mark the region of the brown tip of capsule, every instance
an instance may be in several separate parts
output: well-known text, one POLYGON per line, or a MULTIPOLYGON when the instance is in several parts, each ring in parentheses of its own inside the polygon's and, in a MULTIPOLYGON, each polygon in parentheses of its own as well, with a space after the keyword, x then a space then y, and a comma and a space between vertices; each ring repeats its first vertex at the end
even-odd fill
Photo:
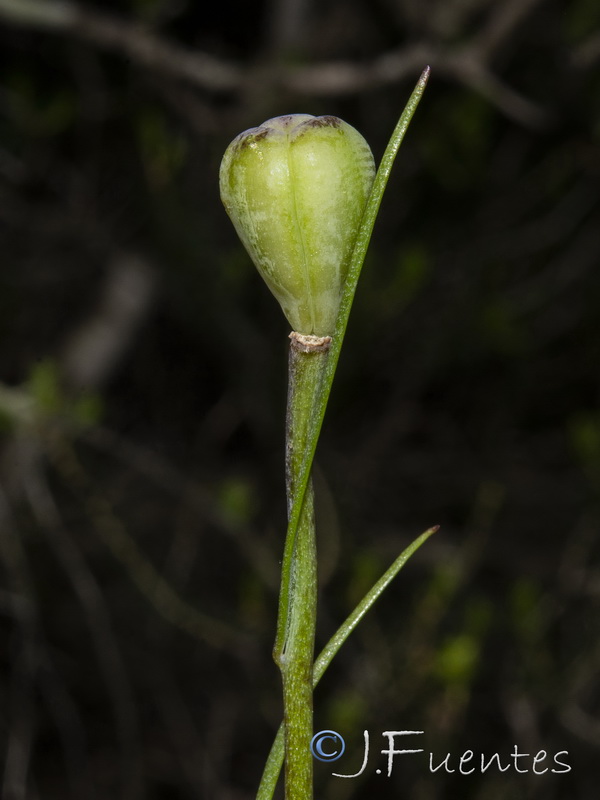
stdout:
POLYGON ((330 127, 339 128, 342 122, 339 118, 331 115, 326 115, 324 116, 316 117, 312 120, 309 120, 305 125, 316 128, 319 127, 330 127))

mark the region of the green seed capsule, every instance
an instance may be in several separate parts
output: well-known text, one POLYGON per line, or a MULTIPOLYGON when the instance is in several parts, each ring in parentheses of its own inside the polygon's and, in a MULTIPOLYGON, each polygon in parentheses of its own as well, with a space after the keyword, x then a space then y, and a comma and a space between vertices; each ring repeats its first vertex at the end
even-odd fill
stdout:
POLYGON ((315 117, 297 114, 274 118, 237 136, 225 151, 220 170, 221 198, 239 236, 263 278, 278 301, 293 329, 300 333, 327 336, 332 334, 338 312, 341 294, 357 232, 375 175, 374 160, 366 140, 352 127, 334 116, 315 117))

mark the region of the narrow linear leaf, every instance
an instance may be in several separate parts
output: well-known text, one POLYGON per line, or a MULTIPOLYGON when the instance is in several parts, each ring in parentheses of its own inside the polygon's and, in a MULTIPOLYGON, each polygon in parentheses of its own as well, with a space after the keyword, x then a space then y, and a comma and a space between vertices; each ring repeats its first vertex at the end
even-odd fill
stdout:
MULTIPOLYGON (((430 536, 439 530, 439 526, 433 526, 418 537, 400 554, 384 574, 363 598, 327 643, 315 661, 313 669, 313 688, 315 688, 345 641, 410 558, 430 536)), ((276 784, 283 764, 284 754, 284 741, 285 727, 282 721, 279 728, 267 759, 256 800, 272 800, 276 784)))
POLYGON ((363 598, 325 646, 315 661, 313 676, 313 686, 316 686, 334 657, 350 634, 396 576, 409 559, 429 537, 439 530, 439 526, 433 526, 418 537, 403 551, 384 574, 363 598))

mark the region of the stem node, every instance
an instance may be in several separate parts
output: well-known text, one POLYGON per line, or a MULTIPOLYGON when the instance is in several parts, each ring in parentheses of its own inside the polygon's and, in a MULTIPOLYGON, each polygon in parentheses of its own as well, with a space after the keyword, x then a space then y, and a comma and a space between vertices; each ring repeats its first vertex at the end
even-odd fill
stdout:
POLYGON ((327 352, 330 348, 332 340, 332 336, 324 336, 324 337, 308 334, 304 334, 294 331, 289 334, 291 342, 291 346, 300 352, 306 353, 319 352, 327 352))

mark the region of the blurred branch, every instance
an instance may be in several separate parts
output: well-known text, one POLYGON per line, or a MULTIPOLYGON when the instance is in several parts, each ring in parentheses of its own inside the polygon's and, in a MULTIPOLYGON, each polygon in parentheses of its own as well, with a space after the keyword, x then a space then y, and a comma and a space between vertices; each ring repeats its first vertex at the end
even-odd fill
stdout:
POLYGON ((3 564, 3 578, 8 586, 12 616, 14 621, 14 632, 11 636, 11 672, 9 681, 2 691, 8 702, 3 699, 4 720, 3 725, 8 734, 4 749, 3 776, 0 783, 0 796, 14 800, 25 800, 29 795, 29 783, 30 765, 37 727, 35 696, 39 666, 41 662, 38 617, 33 582, 26 553, 23 547, 21 532, 17 528, 9 501, 0 481, 0 560, 3 564))
POLYGON ((139 328, 152 306, 157 281, 154 269, 140 256, 132 254, 121 254, 109 263, 107 276, 96 308, 71 334, 63 349, 61 360, 61 369, 68 384, 75 387, 98 388, 110 378, 123 355, 134 340, 139 328))
POLYGON ((117 736, 120 745, 122 777, 122 799, 133 800, 142 797, 143 791, 139 722, 132 688, 119 645, 114 632, 110 615, 104 595, 75 540, 65 526, 58 507, 44 475, 42 453, 39 443, 32 439, 22 439, 19 443, 20 466, 23 477, 23 488, 35 517, 69 580, 85 614, 100 669, 104 678, 114 717, 117 736))
POLYGON ((396 83, 422 69, 424 65, 438 62, 438 55, 427 45, 418 44, 410 47, 404 47, 384 54, 366 65, 342 61, 324 62, 320 64, 287 70, 281 80, 285 88, 304 94, 328 95, 333 94, 353 94, 390 83, 396 83))
POLYGON ((269 47, 271 52, 285 54, 301 52, 305 41, 307 37, 308 19, 310 0, 271 0, 270 8, 267 17, 269 47))
POLYGON ((65 438, 55 437, 49 457, 67 484, 76 489, 86 506, 87 515, 97 534, 116 560, 122 564, 133 583, 161 617, 174 626, 179 628, 199 641, 203 641, 213 647, 228 650, 236 654, 246 651, 250 644, 248 636, 232 626, 204 613, 186 601, 173 587, 142 551, 121 520, 115 513, 110 502, 97 491, 78 458, 72 444, 65 438))
POLYGON ((150 449, 117 435, 107 427, 96 426, 82 432, 81 437, 87 444, 125 464, 147 479, 156 487, 174 496, 184 495, 184 501, 199 517, 217 528, 234 542, 247 562, 260 577, 264 584, 274 591, 278 590, 278 562, 262 537, 245 523, 242 527, 221 510, 212 493, 199 481, 195 480, 150 449))
POLYGON ((565 727, 584 741, 588 742, 595 747, 600 747, 600 723, 596 717, 584 710, 581 706, 574 702, 569 702, 562 711, 561 716, 561 720, 565 727))
POLYGON ((367 64, 340 61, 267 70, 262 63, 254 69, 196 51, 192 51, 152 33, 140 24, 109 17, 69 2, 29 0, 0 0, 0 18, 17 25, 42 29, 58 28, 75 37, 116 52, 145 67, 165 73, 211 91, 238 91, 250 86, 259 74, 262 85, 266 83, 302 94, 325 96, 335 94, 355 94, 388 84, 399 82, 429 64, 440 74, 444 74, 479 91, 504 114, 527 126, 541 125, 547 116, 543 110, 508 86, 493 74, 487 63, 502 44, 508 40, 516 27, 540 0, 514 0, 499 7, 493 14, 481 33, 459 50, 449 49, 447 45, 418 43, 387 52, 367 64))
POLYGON ((445 65, 446 71, 465 85, 477 91, 507 116, 529 127, 537 128, 547 123, 551 115, 541 107, 516 91, 502 81, 488 69, 485 63, 467 51, 459 56, 448 61, 445 65))
POLYGON ((585 41, 580 44, 573 56, 573 61, 575 66, 581 68, 591 68, 596 62, 600 60, 600 32, 596 32, 588 37, 585 41))
POLYGON ((480 60, 489 60, 495 53, 511 36, 518 26, 542 0, 505 0, 505 2, 492 4, 492 11, 487 23, 475 37, 476 41, 472 51, 478 54, 480 60))
POLYGON ((70 3, 54 0, 50 3, 43 0, 3 0, 0 4, 0 14, 18 24, 46 27, 69 27, 72 23, 77 8, 70 3))
POLYGON ((213 90, 232 90, 241 84, 244 73, 240 67, 197 51, 192 52, 155 35, 139 24, 107 16, 81 7, 74 3, 55 0, 0 0, 0 17, 16 25, 41 29, 55 28, 96 45, 115 51, 146 67, 159 70, 191 81, 200 86, 213 90))

